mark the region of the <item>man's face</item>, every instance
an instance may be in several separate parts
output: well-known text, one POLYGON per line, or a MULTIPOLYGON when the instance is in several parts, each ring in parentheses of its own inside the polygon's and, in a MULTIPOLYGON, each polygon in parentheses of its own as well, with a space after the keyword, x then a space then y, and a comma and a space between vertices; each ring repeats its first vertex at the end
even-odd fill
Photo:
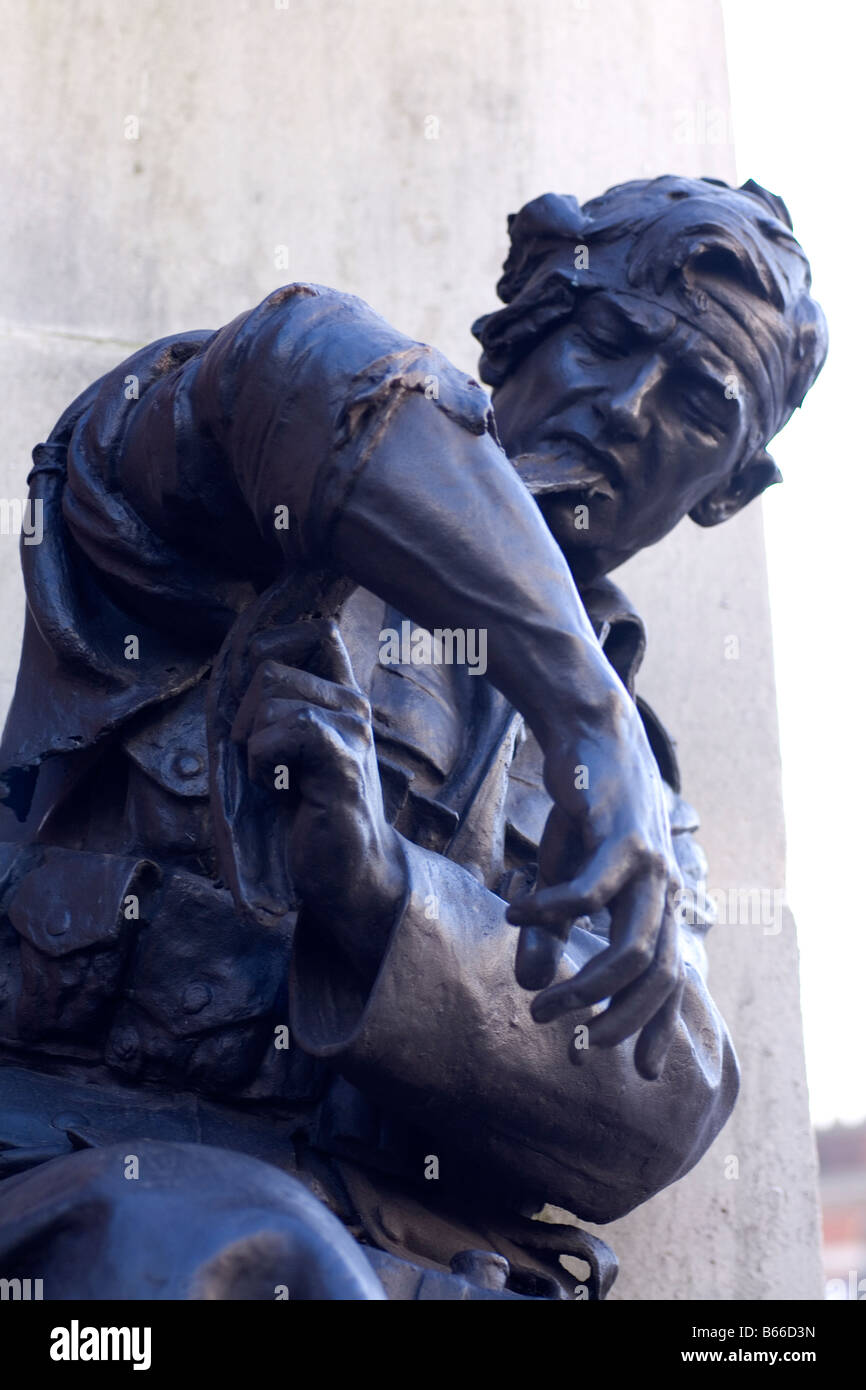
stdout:
POLYGON ((607 572, 670 531, 687 512, 735 469, 753 435, 758 402, 740 366, 697 328, 650 299, 603 288, 584 295, 573 318, 540 341, 494 395, 496 419, 503 445, 527 482, 579 581, 607 572))

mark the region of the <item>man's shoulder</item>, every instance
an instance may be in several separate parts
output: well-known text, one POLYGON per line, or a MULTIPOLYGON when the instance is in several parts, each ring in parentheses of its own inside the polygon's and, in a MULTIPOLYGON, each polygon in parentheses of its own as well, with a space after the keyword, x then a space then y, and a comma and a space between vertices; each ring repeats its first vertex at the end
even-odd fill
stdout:
POLYGON ((113 413, 138 400, 176 372, 186 377, 190 369, 208 365, 237 376, 249 365, 258 370, 263 355, 301 359, 323 377, 337 375, 349 357, 356 370, 376 356, 413 342, 400 333, 358 296, 314 283, 296 282, 278 288, 219 328, 196 329, 162 337, 140 347, 93 383, 64 413, 52 432, 52 439, 84 415, 102 415, 108 405, 113 413))
POLYGON ((255 306, 239 315, 222 329, 217 338, 231 340, 237 360, 258 347, 290 353, 301 346, 306 360, 322 346, 326 348, 317 364, 324 369, 339 369, 346 356, 368 355, 371 346, 376 352, 395 350, 399 346, 412 344, 413 340, 398 330, 359 296, 311 282, 294 282, 274 290, 255 306))
POLYGON ((454 365, 441 350, 398 329, 359 296, 314 283, 298 282, 276 289, 257 305, 221 330, 206 355, 221 371, 227 369, 242 386, 245 375, 254 394, 263 382, 278 383, 284 399, 316 398, 323 388, 339 429, 351 436, 359 419, 372 418, 407 393, 418 393, 439 406, 438 418, 449 418, 478 436, 493 430, 491 401, 477 381, 454 365))

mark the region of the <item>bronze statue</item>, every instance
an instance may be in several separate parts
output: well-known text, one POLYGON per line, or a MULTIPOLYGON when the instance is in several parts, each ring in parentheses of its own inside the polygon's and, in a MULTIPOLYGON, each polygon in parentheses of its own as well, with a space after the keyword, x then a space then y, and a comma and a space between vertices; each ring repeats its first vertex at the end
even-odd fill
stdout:
POLYGON ((0 1276, 44 1278, 45 1298, 603 1298, 616 1269, 609 1250, 583 1230, 530 1219, 548 1202, 595 1223, 618 1218, 690 1170, 729 1117, 739 1083, 733 1045, 704 984, 703 920, 684 921, 679 905, 706 873, 667 731, 634 689, 645 640, 641 621, 607 574, 688 515, 703 526, 724 521, 779 478, 765 448, 813 384, 826 353, 826 327, 784 204, 756 185, 669 177, 620 185, 586 205, 548 193, 510 219, 511 249, 498 289, 505 306, 474 324, 492 398, 433 349, 400 335, 357 298, 315 285, 289 284, 220 331, 183 334, 147 346, 85 390, 34 454, 30 497, 43 508, 43 543, 21 548, 29 604, 19 677, 2 744, 0 997, 0 1276), (583 1283, 559 1262, 570 1254, 590 1263, 583 1283))

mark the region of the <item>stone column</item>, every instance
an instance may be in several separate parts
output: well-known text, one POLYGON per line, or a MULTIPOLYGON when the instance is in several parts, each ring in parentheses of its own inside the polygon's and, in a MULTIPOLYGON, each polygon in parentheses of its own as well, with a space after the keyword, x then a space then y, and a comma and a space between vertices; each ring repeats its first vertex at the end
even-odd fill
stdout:
MULTIPOLYGON (((616 181, 670 172, 733 178, 723 31, 718 0, 497 0, 442 0, 429 4, 390 0, 89 0, 68 7, 49 0, 0 0, 5 47, 7 119, 0 130, 4 287, 0 339, 5 444, 0 481, 6 499, 23 498, 29 451, 78 391, 140 343, 181 329, 217 327, 282 283, 305 278, 359 293, 402 330, 436 344, 469 371, 477 359, 468 324, 496 304, 493 288, 506 247, 505 216, 549 188, 588 199, 616 181)), ((736 1116, 697 1171, 613 1231, 623 1270, 616 1298, 808 1298, 820 1296, 815 1177, 805 1095, 794 928, 788 918, 777 936, 759 926, 718 928, 712 943, 712 987, 731 1025, 744 1065, 743 1095, 736 1116)), ((686 528, 621 576, 650 623, 645 692, 679 737, 686 794, 702 811, 714 886, 774 889, 784 885, 784 852, 770 630, 760 512, 754 509, 716 534, 686 528), (739 658, 727 659, 731 636, 739 639, 739 658)), ((0 581, 8 628, 0 675, 5 706, 17 662, 22 603, 15 539, 0 535, 0 581)))

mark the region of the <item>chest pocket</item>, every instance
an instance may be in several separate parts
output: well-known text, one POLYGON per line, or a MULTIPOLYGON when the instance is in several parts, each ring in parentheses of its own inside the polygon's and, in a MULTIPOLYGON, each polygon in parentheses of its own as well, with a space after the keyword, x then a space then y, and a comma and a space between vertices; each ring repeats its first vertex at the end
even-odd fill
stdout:
POLYGON ((174 869, 167 877, 159 905, 146 929, 139 934, 122 1001, 114 1019, 105 1054, 108 1064, 138 1079, 170 1082, 204 1090, 224 1092, 248 1083, 260 1064, 268 1042, 273 1042, 275 1024, 286 1022, 285 987, 293 919, 267 929, 239 923, 230 893, 197 875, 174 869))
POLYGON ((7 909, 9 921, 20 938, 21 981, 16 1016, 18 1034, 26 1040, 78 1037, 92 1040, 106 1027, 132 943, 160 874, 156 865, 147 860, 46 847, 35 850, 36 858, 10 894, 7 909))

